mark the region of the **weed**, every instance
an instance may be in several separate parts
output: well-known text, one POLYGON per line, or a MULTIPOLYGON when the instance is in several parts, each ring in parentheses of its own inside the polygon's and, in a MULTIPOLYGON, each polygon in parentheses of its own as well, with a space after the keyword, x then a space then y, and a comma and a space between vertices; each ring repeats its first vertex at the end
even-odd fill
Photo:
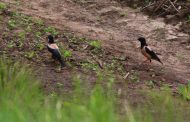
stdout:
POLYGON ((44 24, 43 20, 39 18, 37 19, 33 19, 33 22, 38 26, 43 26, 44 24))
POLYGON ((190 22, 190 13, 187 17, 187 22, 190 22))
POLYGON ((8 48, 13 48, 15 46, 14 41, 10 41, 7 45, 8 48))
POLYGON ((16 26, 17 28, 16 21, 11 19, 11 20, 8 21, 8 25, 9 29, 14 29, 16 26))
POLYGON ((85 62, 81 64, 83 68, 93 70, 95 71, 99 69, 99 68, 98 64, 93 63, 89 62, 85 62))
POLYGON ((16 45, 18 45, 16 46, 20 48, 23 47, 24 43, 22 41, 18 41, 16 45))
POLYGON ((8 32, 2 32, 2 36, 5 38, 7 38, 9 36, 8 32))
POLYGON ((22 25, 26 25, 24 26, 31 24, 32 24, 32 17, 27 16, 23 14, 22 14, 18 17, 20 17, 20 22, 19 20, 21 26, 22 25))
MULTIPOLYGON (((164 91, 168 91, 168 92, 172 93, 172 91, 169 85, 167 84, 163 84, 160 88, 160 90, 164 91)), ((162 82, 161 80, 160 82, 162 82)))
POLYGON ((68 58, 72 57, 72 52, 68 50, 65 50, 63 56, 65 57, 63 58, 68 58))
POLYGON ((67 59, 67 58, 71 58, 72 56, 72 52, 68 50, 67 50, 62 46, 58 46, 60 47, 59 51, 60 49, 60 53, 64 56, 63 57, 67 59))
POLYGON ((58 30, 57 32, 56 29, 52 27, 46 27, 48 28, 44 28, 44 32, 47 33, 51 33, 53 35, 57 35, 58 34, 58 30))
POLYGON ((44 44, 43 44, 39 42, 38 42, 36 46, 39 50, 40 51, 44 49, 45 48, 44 44))
POLYGON ((147 86, 148 86, 152 88, 154 88, 155 84, 154 82, 156 81, 150 80, 148 81, 147 82, 147 86))
POLYGON ((107 63, 106 67, 110 70, 116 71, 118 73, 122 75, 125 75, 126 74, 124 69, 123 65, 119 62, 118 61, 115 56, 114 58, 113 56, 113 60, 112 58, 111 62, 107 63))
POLYGON ((37 32, 35 32, 35 37, 39 39, 42 35, 43 34, 39 31, 37 32))
POLYGON ((23 31, 18 33, 19 40, 23 42, 24 41, 26 37, 26 33, 23 31))
POLYGON ((139 82, 139 74, 135 71, 133 71, 131 72, 130 81, 135 82, 139 82))
POLYGON ((159 32, 163 29, 159 27, 155 27, 157 28, 153 31, 159 32))
POLYGON ((79 41, 83 42, 87 42, 87 39, 83 37, 82 37, 78 39, 80 40, 79 41))
POLYGON ((190 80, 187 85, 181 85, 178 87, 178 91, 182 96, 184 99, 189 100, 190 100, 190 80))
POLYGON ((0 3, 0 11, 5 10, 7 8, 6 4, 5 4, 1 2, 0 3))
POLYGON ((126 11, 122 11, 120 14, 121 17, 127 17, 128 16, 128 12, 126 11))
POLYGON ((183 57, 184 56, 180 53, 178 52, 177 51, 176 56, 178 59, 182 59, 183 57))
POLYGON ((56 97, 55 98, 58 96, 57 93, 53 92, 49 95, 52 97, 56 97))
POLYGON ((31 26, 29 24, 26 28, 27 33, 28 32, 31 32, 32 30, 31 26))
POLYGON ((110 69, 115 69, 116 68, 117 60, 112 59, 110 63, 109 63, 107 67, 110 69))
POLYGON ((101 21, 103 19, 99 16, 97 16, 96 19, 97 21, 101 21))
POLYGON ((150 0, 145 0, 145 4, 147 4, 147 6, 150 2, 150 0))
POLYGON ((79 42, 78 43, 79 39, 77 37, 73 36, 72 38, 69 38, 69 42, 74 44, 78 44, 79 42))
POLYGON ((59 82, 57 84, 58 87, 63 87, 63 84, 59 82))
POLYGON ((102 45, 101 47, 101 41, 97 40, 94 40, 90 42, 89 45, 91 46, 90 50, 93 54, 98 55, 96 54, 101 55, 103 50, 101 49, 102 45))
POLYGON ((101 45, 101 41, 97 40, 93 40, 95 41, 92 41, 88 44, 91 46, 95 48, 100 49, 102 44, 101 45))
POLYGON ((13 17, 17 17, 21 15, 20 13, 13 11, 15 12, 11 12, 11 16, 13 17))
POLYGON ((36 52, 32 51, 28 52, 26 52, 24 56, 29 59, 31 59, 35 57, 36 56, 36 52))

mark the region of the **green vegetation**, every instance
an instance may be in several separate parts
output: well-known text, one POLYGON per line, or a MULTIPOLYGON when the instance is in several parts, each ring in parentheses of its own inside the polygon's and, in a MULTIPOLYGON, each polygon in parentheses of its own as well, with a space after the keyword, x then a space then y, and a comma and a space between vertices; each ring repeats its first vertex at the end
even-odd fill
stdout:
POLYGON ((178 59, 183 59, 183 55, 179 52, 178 53, 177 51, 176 56, 178 59))
POLYGON ((10 41, 7 45, 8 48, 13 48, 15 46, 14 42, 10 40, 10 41))
POLYGON ((34 118, 39 114, 38 109, 41 106, 42 94, 41 90, 40 90, 38 82, 30 75, 31 71, 26 67, 22 66, 18 63, 13 64, 9 61, 6 60, 8 59, 0 59, 0 102, 1 109, 0 112, 0 121, 20 122, 33 121, 37 118, 34 118))
POLYGON ((51 33, 53 35, 57 35, 58 34, 58 30, 57 32, 56 29, 52 27, 46 27, 48 28, 44 28, 44 32, 47 33, 51 33))
POLYGON ((28 52, 25 52, 25 55, 24 56, 29 59, 31 59, 35 57, 37 55, 36 52, 32 51, 28 52))
POLYGON ((136 71, 132 71, 131 73, 132 75, 130 77, 130 81, 133 82, 139 82, 140 80, 139 79, 139 75, 136 71))
POLYGON ((95 48, 100 49, 101 47, 101 41, 97 40, 93 40, 95 41, 92 41, 88 44, 91 46, 95 48))
POLYGON ((90 51, 91 51, 93 55, 100 55, 101 54, 103 50, 102 49, 102 44, 100 40, 93 40, 89 42, 90 47, 90 51))
POLYGON ((42 35, 43 34, 39 31, 37 32, 35 32, 35 37, 39 39, 42 35))
POLYGON ((155 84, 156 81, 152 80, 148 80, 150 81, 147 81, 146 85, 147 83, 147 87, 148 85, 150 88, 154 88, 155 84))
POLYGON ((91 122, 107 121, 112 122, 117 122, 117 117, 114 111, 114 107, 112 102, 111 97, 104 95, 104 91, 101 86, 97 85, 92 91, 89 96, 81 93, 84 92, 81 88, 79 79, 75 79, 76 88, 73 95, 74 97, 67 101, 65 101, 55 95, 45 96, 40 89, 39 83, 31 76, 32 72, 28 68, 22 67, 17 63, 12 65, 3 63, 6 61, 2 60, 0 62, 0 88, 1 86, 0 93, 1 104, 0 115, 0 121, 28 122, 36 121, 37 122, 47 121, 50 122, 61 121, 66 122, 73 121, 77 122, 81 121, 82 122, 86 121, 91 122), (81 99, 81 97, 85 98, 87 99, 81 99))
POLYGON ((36 46, 39 51, 43 50, 44 48, 45 50, 45 45, 39 42, 37 42, 36 46))
POLYGON ((65 50, 63 56, 65 57, 63 58, 68 58, 72 57, 72 52, 68 50, 65 50))
MULTIPOLYGON (((146 94, 144 100, 145 103, 140 103, 136 106, 131 106, 128 101, 124 100, 122 104, 118 106, 116 103, 119 99, 114 95, 112 87, 114 82, 112 78, 105 77, 104 74, 100 73, 103 77, 99 76, 99 83, 104 79, 108 79, 107 84, 107 90, 103 89, 102 86, 97 84, 92 90, 88 91, 84 86, 84 82, 81 81, 79 77, 74 78, 73 82, 75 87, 72 93, 65 96, 63 98, 53 92, 48 95, 44 95, 41 89, 38 81, 33 78, 31 70, 26 67, 22 66, 18 63, 13 64, 6 59, 6 64, 5 59, 1 59, 0 62, 0 104, 1 107, 0 112, 0 121, 21 122, 43 122, 41 121, 52 122, 58 121, 65 122, 113 122, 150 122, 158 121, 169 122, 178 122, 182 121, 184 122, 190 120, 189 116, 190 112, 187 106, 189 105, 179 100, 173 98, 170 91, 160 91, 154 90, 150 92, 144 91, 143 90, 142 94, 146 94), (126 112, 121 115, 117 112, 122 109, 126 112)), ((61 87, 63 87, 61 83, 61 87)))
POLYGON ((145 4, 149 4, 150 2, 150 0, 145 0, 145 4))
POLYGON ((4 26, 3 28, 1 28, 2 33, 3 31, 2 38, 4 38, 6 42, 4 48, 8 53, 13 53, 10 51, 18 52, 13 55, 19 56, 17 57, 22 56, 28 59, 31 59, 35 57, 39 59, 36 60, 42 60, 39 58, 43 58, 38 56, 45 47, 44 41, 43 37, 46 36, 46 32, 53 32, 51 33, 56 34, 58 33, 54 28, 45 26, 43 20, 42 20, 39 18, 33 18, 31 17, 18 12, 13 12, 11 10, 7 16, 6 13, 2 13, 5 14, 2 20, 2 26, 4 25, 10 30, 4 30, 4 26))
POLYGON ((190 20, 190 15, 188 15, 188 20, 190 20))
POLYGON ((26 36, 26 34, 23 30, 22 32, 19 32, 18 35, 20 41, 24 41, 26 36))
POLYGON ((9 19, 8 24, 9 29, 14 29, 16 26, 17 28, 16 21, 14 20, 10 20, 9 19))
POLYGON ((80 65, 82 65, 82 68, 88 69, 92 70, 97 71, 99 68, 98 64, 93 63, 89 62, 84 62, 80 65))
POLYGON ((150 101, 139 105, 138 106, 134 111, 134 109, 130 110, 132 113, 132 117, 130 116, 128 117, 130 121, 130 117, 134 119, 135 121, 133 122, 157 122, 155 121, 162 122, 187 122, 189 121, 189 117, 187 120, 186 115, 190 112, 188 108, 189 105, 188 104, 181 101, 182 100, 174 99, 171 95, 171 91, 166 90, 162 91, 158 90, 154 90, 150 91, 146 91, 141 94, 146 94, 148 97, 143 98, 143 101, 150 101), (183 113, 187 113, 185 114, 183 113))
POLYGON ((121 61, 117 61, 120 60, 124 60, 122 58, 124 57, 113 57, 113 58, 109 63, 108 62, 106 66, 108 69, 114 71, 112 70, 118 71, 116 72, 122 75, 125 75, 126 73, 124 69, 124 67, 121 61))
POLYGON ((190 80, 187 85, 180 85, 178 89, 178 91, 182 96, 185 100, 190 100, 190 80))
POLYGON ((126 11, 122 11, 120 14, 121 17, 127 17, 128 16, 128 12, 126 11))
POLYGON ((72 56, 72 52, 68 50, 67 50, 61 45, 59 45, 61 54, 63 55, 63 57, 67 59, 67 58, 71 58, 72 56))
POLYGON ((43 20, 39 18, 37 19, 33 19, 33 22, 38 26, 43 26, 44 24, 43 20))
POLYGON ((0 11, 1 11, 7 8, 6 4, 5 4, 1 2, 0 3, 0 11))

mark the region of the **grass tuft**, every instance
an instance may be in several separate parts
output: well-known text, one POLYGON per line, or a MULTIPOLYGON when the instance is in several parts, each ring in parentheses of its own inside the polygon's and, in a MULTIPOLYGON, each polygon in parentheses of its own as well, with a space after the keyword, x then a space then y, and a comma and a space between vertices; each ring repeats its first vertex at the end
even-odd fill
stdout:
POLYGON ((182 95, 183 99, 188 100, 190 100, 190 80, 187 85, 180 85, 178 88, 178 92, 182 95))

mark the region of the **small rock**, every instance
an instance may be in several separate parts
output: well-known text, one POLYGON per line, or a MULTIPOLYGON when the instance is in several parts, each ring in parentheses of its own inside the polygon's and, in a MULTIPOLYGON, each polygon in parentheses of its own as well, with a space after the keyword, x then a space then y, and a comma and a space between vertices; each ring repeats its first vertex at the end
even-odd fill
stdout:
POLYGON ((185 47, 188 49, 190 49, 190 45, 185 47))
POLYGON ((168 34, 166 37, 166 40, 171 41, 175 41, 179 38, 177 36, 168 34))

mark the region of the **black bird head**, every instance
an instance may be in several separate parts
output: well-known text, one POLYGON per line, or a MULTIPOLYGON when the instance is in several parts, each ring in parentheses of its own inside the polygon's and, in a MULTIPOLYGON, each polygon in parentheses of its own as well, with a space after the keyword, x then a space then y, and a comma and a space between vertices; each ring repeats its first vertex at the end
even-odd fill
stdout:
POLYGON ((141 48, 145 46, 147 46, 146 39, 144 37, 140 37, 139 36, 138 41, 140 41, 141 45, 141 48))
POLYGON ((52 35, 48 35, 48 43, 50 43, 50 44, 54 43, 54 37, 52 35))

